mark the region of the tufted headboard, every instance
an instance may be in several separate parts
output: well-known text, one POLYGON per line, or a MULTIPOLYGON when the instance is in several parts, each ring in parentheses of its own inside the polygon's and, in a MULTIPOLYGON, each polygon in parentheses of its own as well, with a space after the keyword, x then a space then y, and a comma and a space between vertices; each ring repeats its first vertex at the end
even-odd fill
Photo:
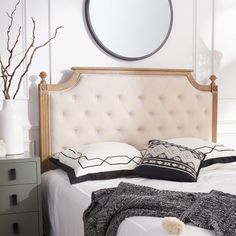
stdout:
POLYGON ((216 141, 217 109, 217 87, 214 81, 216 76, 211 76, 211 85, 199 85, 192 77, 191 70, 125 68, 82 68, 72 67, 73 73, 71 77, 67 82, 59 84, 47 84, 45 80, 47 74, 43 72, 40 75, 42 80, 39 86, 40 106, 40 148, 42 163, 42 169, 46 171, 49 167, 48 156, 52 153, 58 152, 66 148, 77 146, 83 144, 101 141, 117 141, 129 143, 139 148, 144 148, 148 140, 156 138, 163 139, 178 137, 197 137, 216 141))

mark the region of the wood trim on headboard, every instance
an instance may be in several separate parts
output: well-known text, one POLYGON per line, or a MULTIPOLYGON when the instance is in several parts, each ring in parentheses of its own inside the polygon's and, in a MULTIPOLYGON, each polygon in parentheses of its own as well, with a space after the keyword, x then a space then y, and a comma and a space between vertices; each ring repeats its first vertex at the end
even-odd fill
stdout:
POLYGON ((39 88, 39 142, 40 148, 39 148, 41 160, 41 169, 43 172, 50 169, 48 158, 49 154, 49 124, 48 103, 48 87, 47 83, 44 79, 48 76, 45 72, 41 72, 39 75, 41 79, 41 81, 38 88, 39 88))
POLYGON ((63 83, 59 84, 48 84, 45 80, 47 75, 45 72, 41 72, 40 75, 41 81, 39 85, 39 122, 40 136, 39 134, 40 142, 40 154, 42 165, 42 173, 50 169, 50 165, 48 159, 49 154, 50 156, 49 141, 49 104, 48 91, 54 91, 65 90, 77 84, 80 78, 80 74, 86 73, 87 74, 132 74, 143 75, 141 74, 150 75, 161 75, 186 76, 188 80, 194 88, 203 91, 210 91, 212 94, 212 141, 216 143, 217 135, 217 108, 218 90, 217 86, 215 82, 217 76, 213 75, 210 77, 211 83, 210 85, 200 85, 193 79, 192 74, 193 70, 179 69, 166 69, 144 68, 101 68, 87 67, 83 68, 77 67, 72 67, 73 72, 71 78, 67 81, 63 83))
POLYGON ((215 82, 216 78, 216 76, 215 75, 211 75, 210 79, 211 81, 211 85, 210 83, 212 95, 213 96, 212 113, 212 141, 215 142, 217 141, 217 118, 218 102, 218 87, 215 82))

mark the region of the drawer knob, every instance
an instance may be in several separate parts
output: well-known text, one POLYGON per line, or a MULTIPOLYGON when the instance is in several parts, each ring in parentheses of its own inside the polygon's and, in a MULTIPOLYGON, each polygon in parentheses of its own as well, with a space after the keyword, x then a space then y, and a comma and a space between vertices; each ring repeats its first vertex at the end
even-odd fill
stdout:
POLYGON ((9 171, 9 179, 12 180, 16 180, 16 169, 15 168, 11 168, 9 171))
POLYGON ((16 206, 18 203, 17 198, 17 194, 12 194, 11 197, 11 205, 16 206))
POLYGON ((16 223, 13 223, 12 227, 13 225, 13 233, 15 234, 19 234, 19 224, 15 222, 16 223))

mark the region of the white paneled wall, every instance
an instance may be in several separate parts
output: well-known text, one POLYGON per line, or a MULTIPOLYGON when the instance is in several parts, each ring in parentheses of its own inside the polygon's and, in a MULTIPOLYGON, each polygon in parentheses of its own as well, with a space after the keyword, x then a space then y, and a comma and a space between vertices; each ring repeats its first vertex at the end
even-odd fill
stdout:
MULTIPOLYGON (((219 91, 219 141, 232 146, 236 147, 236 95, 235 91, 236 83, 236 31, 232 30, 234 27, 234 17, 236 14, 236 4, 234 0, 223 1, 219 0, 172 0, 174 15, 173 27, 169 39, 161 50, 154 55, 144 60, 129 62, 116 59, 104 53, 96 46, 91 38, 85 25, 84 16, 84 0, 22 0, 21 5, 17 14, 17 22, 23 24, 23 32, 18 53, 22 52, 30 42, 32 38, 32 28, 31 15, 35 18, 37 26, 36 31, 37 39, 37 43, 47 40, 50 35, 53 35, 55 28, 62 25, 65 28, 60 31, 57 38, 50 46, 45 47, 36 54, 30 70, 26 77, 18 98, 20 101, 19 109, 24 117, 25 137, 26 148, 30 148, 35 147, 38 152, 38 109, 37 86, 39 80, 37 76, 41 70, 45 71, 49 74, 48 81, 56 83, 69 77, 70 73, 69 69, 73 66, 95 66, 140 67, 173 68, 187 68, 194 69, 196 80, 202 83, 209 83, 208 76, 214 72, 218 77, 219 91)), ((4 43, 5 39, 3 35, 8 25, 9 20, 4 13, 10 10, 17 0, 6 1, 0 0, 0 38, 1 36, 0 47, 1 51, 5 47, 4 43)))
POLYGON ((215 53, 221 59, 219 63, 215 66, 215 72, 219 78, 218 80, 220 101, 219 106, 219 133, 218 137, 219 141, 228 143, 230 145, 236 147, 236 33, 235 26, 236 6, 236 2, 232 0, 223 1, 217 0, 215 4, 215 53))
POLYGON ((52 69, 53 81, 57 81, 62 75, 64 70, 68 70, 72 65, 85 66, 108 66, 131 67, 149 67, 182 68, 192 68, 193 64, 193 56, 192 52, 193 44, 193 8, 194 6, 193 1, 186 0, 182 0, 180 5, 178 0, 173 0, 173 7, 174 15, 173 28, 169 38, 164 47, 156 54, 144 60, 129 62, 116 59, 104 53, 101 49, 96 46, 87 31, 84 20, 84 1, 80 0, 72 0, 68 1, 64 0, 51 0, 51 9, 50 13, 51 17, 51 32, 57 26, 62 25, 65 27, 61 35, 52 45, 52 69), (184 10, 183 5, 189 11, 184 10), (68 41, 68 45, 64 43, 68 41))

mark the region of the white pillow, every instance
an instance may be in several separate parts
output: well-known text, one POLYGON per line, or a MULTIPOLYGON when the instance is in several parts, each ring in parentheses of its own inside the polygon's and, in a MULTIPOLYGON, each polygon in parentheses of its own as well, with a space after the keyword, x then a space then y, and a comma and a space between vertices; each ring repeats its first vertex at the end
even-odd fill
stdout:
POLYGON ((52 156, 52 162, 56 164, 62 168, 67 171, 71 183, 77 183, 89 180, 95 180, 116 178, 121 177, 133 175, 133 170, 139 163, 141 159, 141 154, 139 150, 129 144, 116 142, 102 142, 100 143, 96 143, 85 145, 81 147, 77 148, 68 149, 52 156))
POLYGON ((199 151, 205 154, 206 154, 206 156, 201 166, 202 169, 207 170, 216 169, 231 163, 236 162, 236 153, 234 149, 230 148, 227 147, 221 144, 216 143, 196 138, 186 137, 188 138, 180 138, 168 139, 167 141, 180 145, 182 145, 190 148, 194 150, 199 151))

